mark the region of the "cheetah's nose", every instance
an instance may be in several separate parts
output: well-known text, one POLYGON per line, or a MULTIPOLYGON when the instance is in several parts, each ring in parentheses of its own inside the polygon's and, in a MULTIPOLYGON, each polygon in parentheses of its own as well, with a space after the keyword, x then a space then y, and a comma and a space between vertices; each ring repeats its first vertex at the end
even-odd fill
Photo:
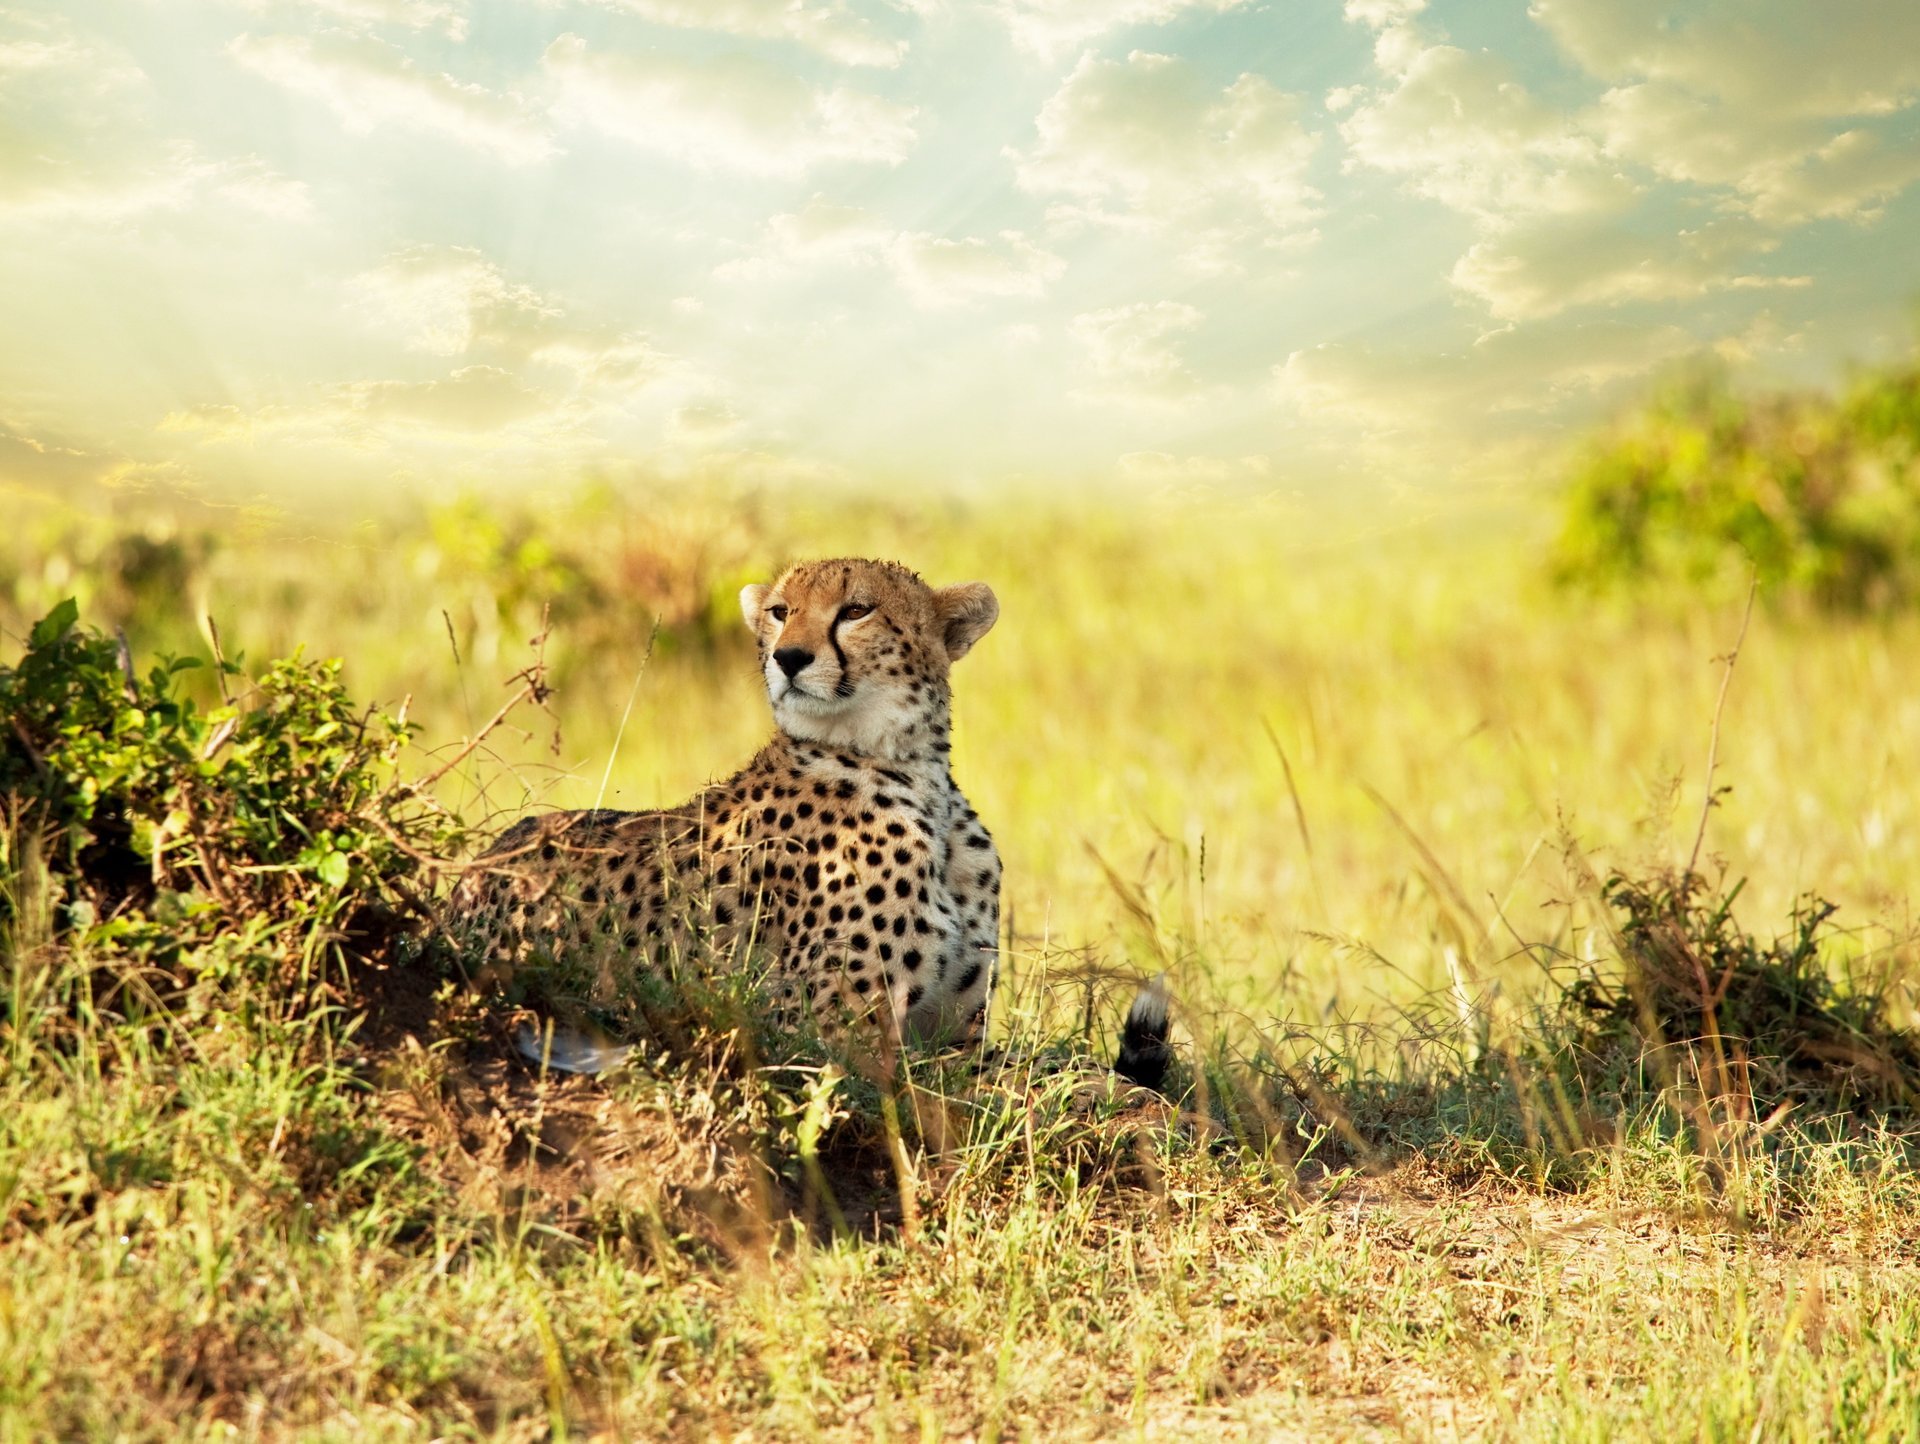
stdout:
POLYGON ((773 655, 776 662, 787 677, 791 680, 814 660, 814 653, 806 649, 790 647, 776 650, 773 655))

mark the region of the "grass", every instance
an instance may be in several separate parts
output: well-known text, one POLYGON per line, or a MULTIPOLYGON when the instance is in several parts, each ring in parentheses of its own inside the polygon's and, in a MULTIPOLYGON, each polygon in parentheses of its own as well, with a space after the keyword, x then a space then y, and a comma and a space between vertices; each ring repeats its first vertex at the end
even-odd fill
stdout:
MULTIPOLYGON (((1106 1049, 1131 978, 1169 968, 1195 1092, 1184 1124, 1124 1099, 1090 1106, 1073 1071, 973 1086, 922 1071, 918 1093, 754 1068, 696 1049, 604 1082, 539 1078, 502 1057, 501 1018, 421 971, 331 958, 309 988, 250 973, 146 1003, 93 1004, 103 965, 61 930, 46 864, 23 839, 8 847, 4 1096, 0 1096, 0 1438, 255 1438, 1907 1438, 1920 1428, 1920 1191, 1902 1111, 1804 1103, 1780 1118, 1719 1076, 1649 1052, 1633 1006, 1566 1011, 1578 977, 1624 991, 1632 956, 1594 879, 1686 862, 1738 594, 1653 603, 1569 598, 1539 579, 1532 521, 1309 533, 1287 505, 1216 502, 1070 511, 1027 502, 911 512, 863 502, 558 499, 343 528, 140 500, 108 524, 48 506, 4 565, 13 638, 65 594, 148 650, 209 650, 208 610, 227 656, 342 655, 355 694, 409 705, 444 759, 496 709, 548 607, 553 715, 523 709, 438 788, 473 820, 539 803, 648 805, 737 766, 767 725, 728 594, 796 553, 898 554, 938 581, 985 577, 1002 597, 1002 624, 957 671, 958 773, 1008 860, 1010 977, 999 1024, 1012 1044, 1106 1049)), ((1873 998, 1876 1028, 1912 1024, 1916 965, 1907 906, 1920 873, 1920 718, 1905 675, 1920 621, 1758 613, 1720 722, 1711 896, 1746 880, 1723 920, 1758 958, 1809 890, 1839 904, 1839 927, 1793 958, 1805 997, 1873 998)))

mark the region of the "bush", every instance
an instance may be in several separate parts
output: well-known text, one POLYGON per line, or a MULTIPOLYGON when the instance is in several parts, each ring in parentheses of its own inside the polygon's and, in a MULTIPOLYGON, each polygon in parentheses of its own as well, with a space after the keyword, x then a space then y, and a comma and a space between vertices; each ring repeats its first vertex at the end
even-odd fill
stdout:
POLYGON ((1740 928, 1732 914, 1739 886, 1721 891, 1694 872, 1664 872, 1642 877, 1612 876, 1602 894, 1613 911, 1617 967, 1583 969, 1562 995, 1554 1051, 1576 1060, 1589 1096, 1620 1096, 1638 1074, 1735 1117, 1761 1118, 1788 1104, 1811 1114, 1913 1112, 1920 1072, 1920 1039, 1890 1022, 1887 999, 1872 987, 1837 982, 1823 953, 1832 950, 1834 905, 1811 895, 1796 905, 1787 932, 1765 941, 1740 928))
POLYGON ((1590 586, 1636 581, 1695 584, 1752 567, 1772 594, 1802 597, 1823 608, 1872 609, 1902 604, 1920 595, 1920 356, 1901 365, 1865 373, 1838 399, 1814 392, 1743 398, 1718 371, 1688 376, 1591 448, 1574 474, 1553 565, 1560 580, 1590 586))
MULTIPOLYGON (((69 599, 34 626, 19 662, 0 668, 0 796, 6 811, 0 871, 17 879, 32 853, 47 876, 56 931, 94 955, 157 966, 178 981, 239 968, 256 974, 310 966, 323 948, 375 951, 411 913, 423 915, 435 859, 453 855, 462 825, 399 773, 414 731, 403 715, 353 703, 341 682, 339 661, 277 660, 250 681, 236 662, 164 657, 139 677, 121 643, 78 624, 78 607, 69 599), (201 709, 183 690, 184 675, 211 665, 217 669, 222 705, 201 709)), ((16 922, 18 888, 0 898, 0 926, 16 922)))
POLYGON ((629 650, 653 633, 660 652, 748 648, 736 598, 742 584, 770 578, 775 559, 790 549, 772 536, 758 503, 746 498, 727 509, 725 524, 716 525, 713 512, 652 495, 639 505, 622 505, 606 489, 589 489, 562 506, 503 508, 495 501, 470 497, 428 513, 428 536, 413 546, 413 566, 455 596, 459 630, 480 657, 497 655, 508 641, 553 626, 566 644, 555 667, 564 676, 568 657, 587 657, 604 650, 629 650))

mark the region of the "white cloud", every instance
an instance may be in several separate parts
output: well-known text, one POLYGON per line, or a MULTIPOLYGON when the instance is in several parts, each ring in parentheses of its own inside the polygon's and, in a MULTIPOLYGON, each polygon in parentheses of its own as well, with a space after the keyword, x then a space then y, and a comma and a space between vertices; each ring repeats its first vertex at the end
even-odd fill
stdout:
POLYGON ((1920 7, 1909 0, 1852 0, 1846 5, 1818 6, 1794 0, 1537 0, 1530 12, 1582 67, 1609 85, 1593 121, 1610 154, 1675 181, 1730 190, 1730 202, 1762 222, 1789 227, 1816 218, 1863 218, 1920 176, 1913 145, 1892 144, 1873 124, 1920 102, 1920 7))
POLYGON ((1202 312, 1185 303, 1162 301, 1137 303, 1079 314, 1069 323, 1069 333, 1083 348, 1097 383, 1080 393, 1092 398, 1126 403, 1178 404, 1198 395, 1202 385, 1181 356, 1176 337, 1197 327, 1204 318, 1202 312))
POLYGON ((1383 351, 1361 344, 1336 343, 1295 351, 1273 371, 1277 397, 1307 421, 1356 424, 1376 433, 1426 435, 1440 430, 1468 435, 1483 428, 1490 412, 1541 420, 1563 405, 1591 410, 1608 391, 1700 349, 1694 337, 1678 326, 1604 321, 1548 328, 1507 328, 1484 335, 1462 352, 1383 351))
POLYGON ((109 53, 64 34, 48 37, 44 35, 0 40, 0 74, 12 87, 41 77, 56 77, 63 86, 78 86, 91 93, 102 94, 146 85, 147 77, 137 64, 123 55, 109 53))
POLYGON ((1018 44, 1044 57, 1056 58, 1069 53, 1110 32, 1134 26, 1163 24, 1190 13, 1217 14, 1243 7, 1250 0, 995 0, 991 10, 1007 25, 1018 44))
POLYGON ((338 399, 347 416, 459 431, 492 431, 540 416, 549 406, 548 400, 505 369, 475 364, 456 370, 444 379, 423 382, 375 381, 354 383, 339 389, 338 399))
POLYGON ((0 217, 17 222, 116 226, 159 214, 203 213, 213 206, 228 214, 236 210, 275 220, 303 220, 311 214, 311 200, 304 184, 277 173, 254 156, 215 161, 178 142, 161 156, 139 165, 45 164, 17 176, 0 166, 0 217))
POLYGON ((409 348, 440 355, 464 354, 478 342, 520 339, 562 314, 529 287, 509 282, 498 267, 478 250, 462 247, 415 247, 395 254, 377 267, 353 277, 347 284, 369 318, 384 328, 401 331, 409 348))
POLYGON ((816 89, 789 68, 742 53, 693 58, 591 52, 582 38, 566 33, 550 44, 542 62, 556 90, 555 114, 634 145, 699 166, 786 177, 832 162, 898 164, 914 144, 913 109, 846 86, 816 89))
POLYGON ((1016 231, 1004 231, 993 237, 945 237, 929 233, 893 230, 865 209, 837 204, 815 195, 801 210, 771 217, 753 253, 723 263, 714 270, 718 279, 736 281, 767 280, 807 267, 835 264, 885 268, 919 307, 932 309, 998 298, 1038 298, 1064 271, 1066 262, 1016 231))
POLYGON ((1216 91, 1199 69, 1180 59, 1137 51, 1116 62, 1085 56, 1039 112, 1034 149, 1016 158, 1019 183, 1030 192, 1071 197, 1093 208, 1078 213, 1098 219, 1108 205, 1121 207, 1120 221, 1192 237, 1196 254, 1220 253, 1252 237, 1278 238, 1304 227, 1318 211, 1319 194, 1304 178, 1319 138, 1302 124, 1303 101, 1247 73, 1216 91))
POLYGON ((1760 221, 1787 227, 1818 218, 1863 218, 1920 176, 1920 147, 1891 145, 1871 128, 1840 129, 1784 109, 1751 113, 1660 79, 1609 90, 1598 105, 1595 121, 1610 153, 1643 164, 1665 179, 1738 191, 1745 209, 1760 221))
POLYGON ((816 194, 799 211, 777 214, 768 220, 756 248, 749 254, 717 265, 714 275, 721 280, 760 280, 789 273, 798 268, 826 264, 876 265, 882 262, 897 233, 864 208, 834 203, 816 194))
POLYGON ((1845 4, 1819 5, 1800 0, 1534 0, 1529 13, 1590 73, 1617 84, 1639 78, 1664 80, 1758 116, 1767 112, 1823 117, 1883 114, 1910 106, 1920 95, 1920 9, 1907 0, 1848 0, 1845 4))
POLYGON ((989 298, 1040 297, 1063 272, 1066 264, 1058 256, 1035 245, 1018 232, 1006 231, 991 240, 975 237, 953 239, 921 233, 902 234, 888 252, 888 261, 902 287, 923 307, 940 307, 989 298))
POLYGON ((438 355, 476 355, 509 366, 542 366, 567 371, 582 392, 627 393, 685 370, 677 359, 658 351, 641 335, 570 322, 563 305, 507 278, 496 264, 475 249, 459 247, 413 247, 348 281, 348 289, 375 327, 398 331, 411 349, 438 355))
POLYGON ((1754 223, 1730 216, 1676 232, 1637 224, 1634 216, 1546 215, 1499 227, 1469 248, 1449 273, 1453 285, 1484 302, 1493 316, 1505 320, 1538 320, 1584 306, 1689 300, 1717 290, 1790 287, 1808 284, 1807 277, 1770 275, 1746 268, 1779 243, 1754 223))
POLYGON ((244 67, 286 89, 322 101, 351 134, 366 135, 385 126, 436 133, 514 164, 541 160, 555 151, 543 124, 521 98, 454 79, 451 75, 421 69, 402 51, 372 36, 333 32, 315 39, 288 35, 261 36, 242 35, 230 43, 228 51, 244 67))
POLYGON ((460 449, 499 446, 503 432, 555 442, 576 437, 587 410, 576 402, 547 395, 505 368, 475 363, 426 380, 370 379, 324 387, 316 400, 294 403, 276 402, 252 408, 227 403, 183 407, 164 416, 157 430, 186 437, 198 446, 278 444, 283 447, 343 447, 355 453, 376 453, 436 440, 460 449))
POLYGON ((744 38, 789 40, 844 65, 895 67, 907 51, 907 42, 885 36, 842 0, 594 0, 604 8, 631 13, 658 24, 719 32, 744 38))
MULTIPOLYGON (((1861 128, 1840 131, 1810 116, 1804 95, 1772 98, 1767 85, 1784 82, 1792 67, 1744 33, 1734 6, 1698 0, 1670 18, 1665 0, 1539 0, 1532 11, 1584 65, 1616 84, 1595 103, 1571 110, 1542 101, 1499 56, 1430 41, 1417 32, 1409 8, 1383 0, 1354 0, 1347 13, 1381 30, 1376 56, 1389 80, 1356 102, 1340 126, 1349 162, 1400 177, 1407 188, 1472 218, 1477 238, 1451 269, 1450 282, 1502 320, 1537 320, 1586 306, 1689 300, 1722 289, 1802 285, 1805 277, 1768 275, 1756 263, 1778 247, 1777 229, 1818 216, 1862 216, 1920 175, 1920 155, 1861 128), (1674 207, 1672 190, 1652 187, 1646 174, 1696 190, 1674 207), (1675 209, 1704 219, 1674 221, 1675 209)), ((1920 64, 1901 60, 1867 76, 1849 104, 1891 105, 1906 73, 1920 78, 1920 64)))
POLYGON ((463 40, 468 32, 467 0, 239 0, 243 7, 254 12, 279 11, 305 11, 357 29, 373 26, 390 26, 414 30, 440 30, 453 40, 463 40))
POLYGON ((1581 134, 1566 115, 1532 95, 1501 58, 1486 52, 1471 53, 1447 44, 1422 48, 1408 60, 1392 88, 1365 99, 1339 127, 1354 161, 1407 179, 1411 189, 1463 212, 1494 217, 1534 211, 1574 212, 1619 204, 1632 191, 1591 137, 1581 134))
POLYGON ((190 143, 156 134, 151 111, 155 96, 147 75, 123 51, 80 40, 59 27, 45 27, 28 34, 0 39, 0 216, 12 222, 117 226, 148 216, 213 209, 229 220, 237 212, 284 219, 303 218, 310 210, 306 188, 251 155, 214 158, 190 143))
POLYGON ((1427 8, 1427 0, 1347 0, 1343 13, 1347 19, 1380 29, 1408 22, 1427 8))

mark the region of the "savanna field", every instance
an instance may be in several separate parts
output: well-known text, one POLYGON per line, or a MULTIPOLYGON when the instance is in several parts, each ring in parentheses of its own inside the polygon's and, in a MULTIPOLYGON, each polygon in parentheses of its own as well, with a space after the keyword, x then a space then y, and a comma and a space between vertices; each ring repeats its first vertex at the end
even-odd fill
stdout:
POLYGON ((0 1131, 0 1438, 51 1438, 1909 1438, 1920 1432, 1920 1196, 1912 1141, 1920 868, 1920 626, 1905 590, 1911 419, 1849 446, 1863 414, 1710 411, 1649 414, 1560 485, 1469 509, 1361 508, 1336 523, 1295 497, 1202 496, 918 501, 609 483, 391 506, 362 522, 141 492, 20 501, 0 565, 8 730, 0 1131), (1006 859, 1000 1041, 1104 1059, 1137 982, 1168 974, 1180 1060, 1169 1103, 1081 1091, 1042 1068, 968 1080, 930 1061, 875 1079, 816 1055, 773 1062, 746 996, 722 982, 632 1067, 604 1079, 545 1078, 502 1046, 515 1003, 467 986, 431 931, 451 863, 528 806, 664 805, 742 764, 770 727, 735 592, 799 556, 898 557, 937 584, 983 578, 1000 596, 1000 624, 955 670, 956 772, 1006 859))

